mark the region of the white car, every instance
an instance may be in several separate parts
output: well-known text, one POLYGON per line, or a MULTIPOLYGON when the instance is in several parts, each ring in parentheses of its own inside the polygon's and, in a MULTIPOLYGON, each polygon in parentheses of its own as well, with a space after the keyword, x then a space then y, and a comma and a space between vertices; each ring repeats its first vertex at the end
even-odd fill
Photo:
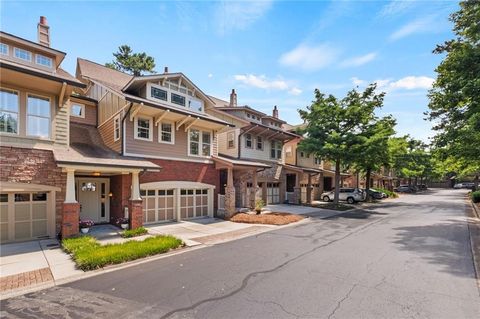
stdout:
POLYGON ((464 182, 462 183, 457 183, 454 185, 454 189, 461 189, 466 188, 470 189, 470 188, 474 187, 474 183, 472 182, 464 182))
MULTIPOLYGON (((347 201, 347 203, 352 204, 356 202, 363 201, 365 200, 366 194, 361 190, 357 188, 340 188, 339 191, 339 200, 343 201, 347 201)), ((334 199, 335 191, 336 190, 332 190, 332 191, 322 193, 321 197, 323 201, 328 202, 334 199)))

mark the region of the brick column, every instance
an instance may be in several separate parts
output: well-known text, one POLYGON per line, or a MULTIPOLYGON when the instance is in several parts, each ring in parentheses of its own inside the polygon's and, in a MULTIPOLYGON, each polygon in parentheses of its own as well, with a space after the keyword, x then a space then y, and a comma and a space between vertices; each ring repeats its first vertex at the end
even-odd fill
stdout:
POLYGON ((250 206, 251 208, 255 208, 256 202, 256 195, 258 186, 257 179, 257 174, 256 169, 252 171, 252 187, 250 191, 250 206))
POLYGON ((312 193, 313 189, 312 184, 312 175, 310 174, 308 174, 308 183, 307 187, 306 200, 307 204, 311 204, 312 202, 312 193))
POLYGON ((143 224, 143 209, 142 200, 129 200, 128 203, 129 215, 130 225, 130 229, 135 229, 142 226, 143 224))
POLYGON ((79 225, 80 203, 63 203, 62 221, 62 225, 61 230, 62 238, 68 238, 79 234, 79 225))
POLYGON ((228 168, 227 173, 227 185, 225 188, 225 216, 227 219, 231 217, 235 214, 235 209, 236 207, 235 202, 236 198, 235 189, 233 182, 233 170, 232 168, 228 168))

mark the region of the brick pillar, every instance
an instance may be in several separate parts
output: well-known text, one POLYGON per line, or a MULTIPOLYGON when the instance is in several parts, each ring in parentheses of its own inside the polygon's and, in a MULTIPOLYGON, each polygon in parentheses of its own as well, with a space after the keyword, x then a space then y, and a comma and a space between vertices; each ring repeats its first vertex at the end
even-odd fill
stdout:
POLYGON ((130 229, 135 229, 142 226, 143 224, 143 209, 142 200, 129 200, 128 203, 129 215, 130 225, 130 229))
POLYGON ((301 198, 301 187, 294 187, 293 198, 293 204, 300 204, 301 198))
POLYGON ((79 234, 79 227, 80 203, 63 203, 62 222, 62 226, 61 230, 62 238, 68 238, 79 234))
POLYGON ((257 179, 257 173, 255 168, 252 173, 252 187, 250 191, 250 206, 251 208, 255 208, 256 202, 256 195, 258 186, 257 179))
POLYGON ((308 182, 306 196, 306 200, 307 204, 311 204, 312 202, 312 193, 313 189, 312 184, 312 175, 310 174, 308 174, 308 182))
POLYGON ((227 219, 231 217, 235 214, 235 207, 236 209, 235 201, 236 199, 235 188, 233 184, 233 170, 232 168, 228 168, 227 177, 227 185, 225 188, 225 216, 227 219))

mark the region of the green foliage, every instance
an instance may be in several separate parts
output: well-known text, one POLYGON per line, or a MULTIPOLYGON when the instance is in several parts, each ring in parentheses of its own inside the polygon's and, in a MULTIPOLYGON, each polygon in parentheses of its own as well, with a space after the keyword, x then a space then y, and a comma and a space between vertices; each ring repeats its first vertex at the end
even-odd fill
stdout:
POLYGON ((122 237, 124 238, 128 238, 140 236, 144 235, 148 233, 148 230, 142 226, 137 228, 136 229, 126 230, 122 233, 122 237))
POLYGON ((299 143, 299 149, 321 159, 330 161, 335 163, 335 194, 334 203, 338 205, 338 193, 340 177, 340 168, 344 165, 350 165, 360 158, 364 146, 369 139, 367 131, 371 130, 372 124, 376 119, 374 111, 383 105, 384 93, 375 94, 376 84, 371 84, 362 92, 353 89, 341 100, 332 95, 327 96, 316 89, 315 94, 315 99, 306 110, 299 110, 300 116, 304 121, 306 125, 298 132, 306 137, 299 143))
POLYGON ((123 243, 100 245, 94 238, 87 236, 62 240, 62 245, 67 252, 71 253, 74 260, 79 268, 85 271, 100 268, 107 265, 116 264, 149 256, 161 253, 165 253, 182 245, 182 241, 172 236, 157 236, 148 238, 142 241, 131 240, 123 243))
POLYGON ((474 191, 476 192, 472 192, 471 195, 472 201, 475 203, 479 203, 480 201, 480 191, 474 191))
POLYGON ((129 73, 135 76, 140 76, 144 72, 154 73, 155 64, 154 57, 148 56, 145 52, 139 53, 133 53, 132 49, 127 45, 123 45, 119 47, 117 52, 112 54, 116 59, 110 63, 107 63, 104 65, 110 68, 129 73))
POLYGON ((255 202, 255 209, 257 210, 261 210, 265 205, 264 201, 261 199, 257 199, 255 202))
POLYGON ((377 189, 377 191, 385 193, 390 198, 398 198, 398 194, 394 192, 387 189, 379 188, 375 188, 376 191, 377 189))
POLYGON ((460 177, 473 174, 478 176, 480 172, 480 124, 480 24, 480 1, 460 1, 460 10, 452 14, 450 18, 454 25, 453 30, 456 37, 437 46, 433 53, 447 55, 436 69, 437 77, 429 94, 430 100, 428 118, 436 123, 434 127, 436 134, 433 141, 437 158, 445 163, 442 166, 445 172, 456 171, 460 177))

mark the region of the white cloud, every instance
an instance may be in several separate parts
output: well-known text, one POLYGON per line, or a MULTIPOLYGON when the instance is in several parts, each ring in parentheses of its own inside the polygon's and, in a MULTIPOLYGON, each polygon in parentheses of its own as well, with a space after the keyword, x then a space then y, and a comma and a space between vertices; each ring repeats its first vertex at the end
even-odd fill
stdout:
POLYGON ((403 0, 392 0, 387 4, 383 7, 379 14, 380 17, 390 17, 398 15, 403 13, 411 8, 416 4, 414 0, 405 1, 403 0))
POLYGON ((340 65, 342 67, 355 67, 363 65, 372 61, 377 57, 377 53, 376 52, 373 52, 360 56, 355 57, 344 60, 340 65))
POLYGON ((414 34, 429 32, 435 31, 438 26, 435 22, 436 15, 429 15, 431 16, 422 17, 418 19, 412 21, 406 24, 390 35, 390 40, 394 41, 405 37, 414 34))
POLYGON ((294 95, 300 95, 303 91, 300 89, 296 87, 291 88, 288 92, 289 94, 294 95))
POLYGON ((265 15, 271 7, 274 1, 270 0, 263 0, 261 1, 222 1, 217 4, 214 21, 217 27, 218 32, 223 35, 233 30, 243 30, 265 15))
POLYGON ((340 53, 338 49, 334 48, 327 44, 320 44, 316 46, 310 46, 306 44, 301 44, 290 51, 285 53, 280 57, 279 62, 285 66, 296 67, 306 71, 314 71, 325 67, 336 61, 339 53, 340 53))
POLYGON ((212 72, 211 74, 210 72, 208 75, 208 78, 212 78, 213 76, 212 72))
MULTIPOLYGON (((434 81, 434 79, 430 77, 424 76, 407 76, 397 80, 389 79, 378 79, 367 83, 376 83, 378 90, 389 92, 397 90, 426 90, 431 88, 434 81)), ((364 86, 368 81, 358 79, 360 78, 353 77, 351 78, 352 82, 355 86, 364 86)))
POLYGON ((251 87, 267 90, 273 90, 286 91, 292 95, 299 95, 303 92, 300 88, 291 85, 286 81, 282 79, 268 79, 265 75, 243 74, 233 75, 235 80, 244 84, 251 87))

